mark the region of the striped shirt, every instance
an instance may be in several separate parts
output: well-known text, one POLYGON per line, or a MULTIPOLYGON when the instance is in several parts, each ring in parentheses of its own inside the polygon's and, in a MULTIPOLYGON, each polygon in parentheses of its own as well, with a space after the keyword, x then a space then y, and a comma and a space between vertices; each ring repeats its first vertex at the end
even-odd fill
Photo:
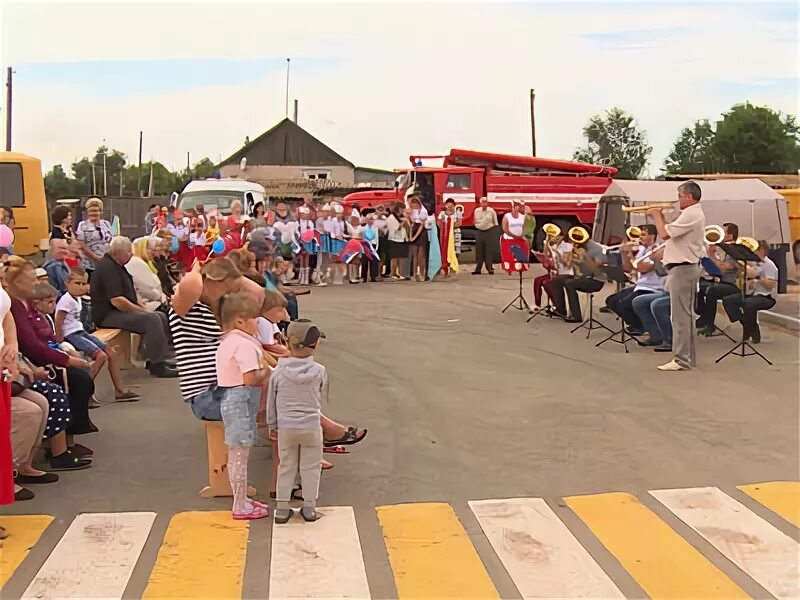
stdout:
POLYGON ((180 382, 180 388, 183 399, 187 401, 217 383, 217 377, 215 365, 215 357, 222 333, 210 307, 198 301, 189 310, 185 316, 181 317, 170 307, 169 314, 169 322, 173 340, 180 382))

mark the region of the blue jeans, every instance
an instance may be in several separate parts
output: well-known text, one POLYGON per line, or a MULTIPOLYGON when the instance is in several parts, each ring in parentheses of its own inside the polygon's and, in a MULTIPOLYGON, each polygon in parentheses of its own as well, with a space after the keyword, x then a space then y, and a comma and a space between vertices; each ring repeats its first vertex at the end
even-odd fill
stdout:
POLYGON ((189 403, 193 413, 198 419, 206 421, 222 421, 221 407, 221 403, 225 390, 214 385, 186 400, 189 403))
POLYGON ((250 447, 255 446, 257 431, 256 416, 259 408, 261 388, 244 386, 235 386, 237 387, 217 388, 223 392, 220 406, 225 432, 225 442, 227 446, 250 447))
POLYGON ((650 334, 654 342, 660 342, 671 343, 672 335, 672 330, 670 318, 670 305, 668 292, 663 291, 638 296, 633 299, 632 306, 635 313, 641 320, 644 330, 650 334))

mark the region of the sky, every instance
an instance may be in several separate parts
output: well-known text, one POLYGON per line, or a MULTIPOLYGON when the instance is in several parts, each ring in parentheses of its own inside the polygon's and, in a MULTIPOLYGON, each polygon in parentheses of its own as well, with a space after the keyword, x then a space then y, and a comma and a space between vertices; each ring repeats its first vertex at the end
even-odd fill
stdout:
POLYGON ((735 103, 749 101, 798 115, 798 2, 747 2, 429 2, 133 2, 5 1, 0 10, 0 63, 14 68, 13 149, 42 158, 44 169, 89 155, 102 141, 136 159, 139 130, 144 131, 144 160, 157 160, 176 170, 207 155, 218 162, 285 117, 286 57, 291 57, 289 100, 299 99, 299 124, 356 165, 388 169, 407 166, 410 154, 446 154, 450 147, 530 155, 529 89, 536 89, 537 155, 565 159, 586 143, 581 130, 591 116, 616 105, 633 114, 654 148, 649 171, 656 176, 681 129, 702 118, 716 120, 735 103))

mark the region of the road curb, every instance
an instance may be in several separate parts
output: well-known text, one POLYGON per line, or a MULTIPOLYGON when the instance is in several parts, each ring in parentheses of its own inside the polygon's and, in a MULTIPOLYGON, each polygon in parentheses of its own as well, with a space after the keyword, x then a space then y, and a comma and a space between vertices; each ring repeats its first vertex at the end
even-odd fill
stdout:
POLYGON ((759 320, 762 322, 776 325, 795 332, 800 332, 800 318, 785 315, 771 311, 759 311, 759 320))

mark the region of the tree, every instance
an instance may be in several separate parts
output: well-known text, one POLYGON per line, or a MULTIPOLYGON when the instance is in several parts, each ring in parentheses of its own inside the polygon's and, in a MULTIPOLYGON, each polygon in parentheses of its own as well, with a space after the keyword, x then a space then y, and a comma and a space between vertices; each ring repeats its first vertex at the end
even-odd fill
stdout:
POLYGON ((67 175, 62 165, 58 164, 53 167, 44 177, 46 196, 52 199, 63 198, 78 195, 78 186, 76 181, 67 175))
POLYGON ((647 143, 646 132, 637 125, 633 116, 615 106, 602 115, 594 115, 582 131, 587 140, 587 149, 577 149, 572 157, 577 161, 615 166, 618 170, 618 177, 622 179, 635 179, 641 176, 648 162, 652 149, 647 143))
POLYGON ((213 178, 217 170, 216 165, 207 156, 196 163, 193 168, 193 175, 195 179, 213 178))
POLYGON ((104 145, 100 145, 92 157, 84 157, 71 165, 73 175, 77 181, 80 192, 86 194, 104 194, 104 153, 105 158, 106 179, 105 183, 108 195, 116 195, 120 193, 120 177, 123 177, 123 184, 125 186, 124 175, 126 160, 126 155, 118 150, 110 150, 104 145), (91 167, 94 163, 94 173, 91 167))
POLYGON ((684 128, 665 161, 665 171, 670 174, 691 173, 700 174, 714 172, 718 163, 715 156, 715 132, 708 120, 697 120, 691 128, 684 128))
POLYGON ((767 107, 756 106, 748 103, 734 105, 717 125, 714 141, 714 151, 720 161, 718 169, 727 172, 750 173, 784 173, 795 172, 800 166, 800 131, 795 116, 782 114, 767 107))

